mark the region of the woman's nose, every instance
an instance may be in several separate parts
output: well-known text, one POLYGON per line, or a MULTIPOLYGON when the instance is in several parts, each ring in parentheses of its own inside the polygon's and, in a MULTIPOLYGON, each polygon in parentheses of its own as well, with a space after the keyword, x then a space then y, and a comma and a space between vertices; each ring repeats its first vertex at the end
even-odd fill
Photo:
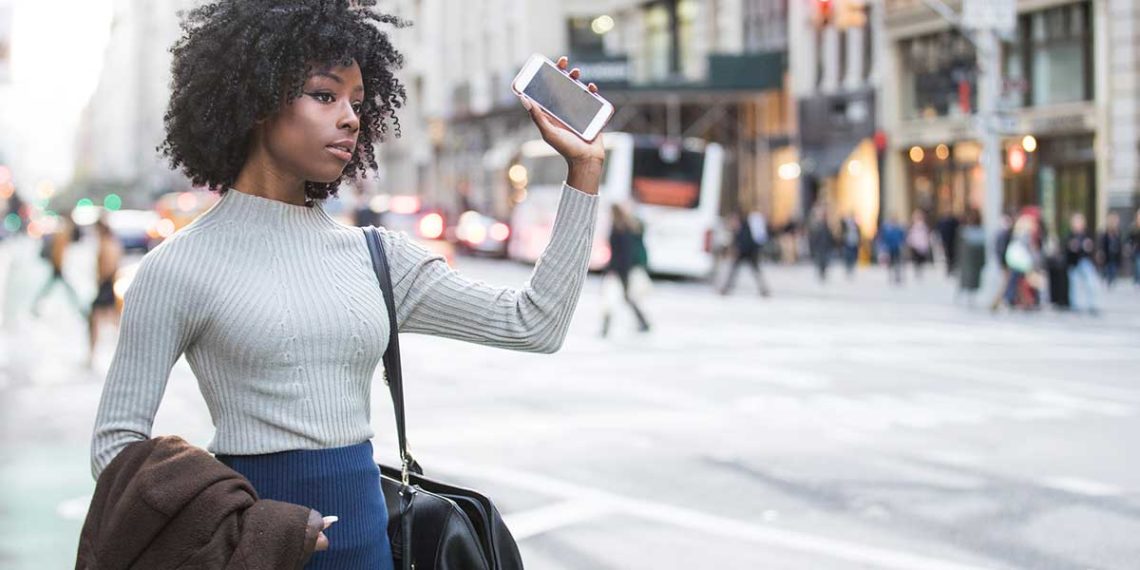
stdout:
POLYGON ((354 132, 359 129, 359 117, 354 109, 353 109, 351 104, 345 105, 345 110, 338 124, 338 128, 351 130, 354 132))

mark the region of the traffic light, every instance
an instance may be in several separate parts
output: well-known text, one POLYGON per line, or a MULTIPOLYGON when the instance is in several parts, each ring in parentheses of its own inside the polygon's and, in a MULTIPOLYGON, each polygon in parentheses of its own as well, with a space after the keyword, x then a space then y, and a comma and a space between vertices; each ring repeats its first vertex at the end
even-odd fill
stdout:
POLYGON ((841 29, 854 28, 860 28, 867 24, 867 8, 866 0, 831 0, 832 3, 838 3, 835 7, 834 21, 836 26, 841 29))
POLYGON ((830 25, 832 18, 832 10, 833 0, 811 0, 814 4, 812 18, 813 23, 818 27, 824 27, 830 25))

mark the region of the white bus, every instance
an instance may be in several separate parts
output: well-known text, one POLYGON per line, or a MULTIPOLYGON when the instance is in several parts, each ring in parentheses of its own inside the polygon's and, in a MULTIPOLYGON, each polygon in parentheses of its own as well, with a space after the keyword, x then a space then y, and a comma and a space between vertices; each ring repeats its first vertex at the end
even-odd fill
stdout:
MULTIPOLYGON (((629 202, 646 227, 645 241, 651 273, 700 278, 711 276, 714 261, 711 252, 712 233, 719 213, 724 155, 720 145, 696 139, 669 142, 660 137, 612 133, 604 133, 607 156, 601 191, 602 201, 590 264, 592 271, 604 268, 609 259, 608 237, 610 222, 609 206, 614 202, 629 202)), ((527 262, 534 262, 548 243, 557 205, 560 187, 566 172, 565 161, 540 139, 522 144, 518 160, 526 180, 525 198, 514 208, 511 218, 512 237, 508 247, 508 257, 527 262)))

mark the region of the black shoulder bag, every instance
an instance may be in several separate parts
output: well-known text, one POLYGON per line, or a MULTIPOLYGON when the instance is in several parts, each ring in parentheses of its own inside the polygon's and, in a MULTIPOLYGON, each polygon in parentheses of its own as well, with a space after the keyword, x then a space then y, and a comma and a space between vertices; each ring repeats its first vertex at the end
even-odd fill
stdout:
POLYGON ((401 368, 396 314, 391 276, 379 232, 371 227, 364 230, 374 269, 381 288, 389 317, 390 339, 383 358, 386 382, 390 390, 395 412, 401 467, 397 468, 380 464, 382 489, 389 514, 388 532, 396 567, 405 570, 521 570, 523 566, 517 546, 498 511, 489 498, 476 491, 428 479, 407 450, 401 368))

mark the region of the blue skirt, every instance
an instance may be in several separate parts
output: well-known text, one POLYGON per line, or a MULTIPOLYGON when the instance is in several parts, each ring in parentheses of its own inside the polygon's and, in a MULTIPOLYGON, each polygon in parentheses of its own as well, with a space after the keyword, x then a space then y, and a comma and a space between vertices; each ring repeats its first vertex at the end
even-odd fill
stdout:
POLYGON ((315 509, 325 516, 337 515, 340 519, 324 532, 330 543, 329 551, 315 552, 305 568, 309 570, 353 569, 392 570, 393 564, 387 529, 388 516, 371 442, 367 441, 352 446, 319 450, 299 450, 259 455, 216 455, 217 459, 247 478, 262 499, 269 499, 296 504, 315 509))

